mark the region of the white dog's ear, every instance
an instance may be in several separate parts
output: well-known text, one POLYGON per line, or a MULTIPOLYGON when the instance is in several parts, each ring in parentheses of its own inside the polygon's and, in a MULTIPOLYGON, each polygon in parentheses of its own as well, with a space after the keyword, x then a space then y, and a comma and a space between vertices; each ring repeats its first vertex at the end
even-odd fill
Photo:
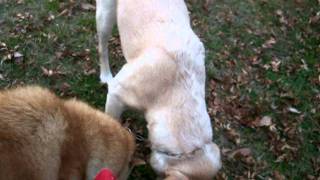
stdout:
POLYGON ((167 171, 166 174, 166 178, 163 180, 189 180, 189 178, 182 173, 176 170, 170 170, 172 171, 167 171))

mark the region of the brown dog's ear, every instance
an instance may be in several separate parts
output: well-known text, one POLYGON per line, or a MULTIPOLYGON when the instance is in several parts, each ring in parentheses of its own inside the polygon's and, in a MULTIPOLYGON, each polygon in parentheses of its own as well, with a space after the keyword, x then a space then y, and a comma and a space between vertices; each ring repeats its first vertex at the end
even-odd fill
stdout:
POLYGON ((167 171, 166 174, 166 178, 163 180, 189 180, 189 178, 182 173, 178 171, 174 170, 170 170, 172 171, 167 171))

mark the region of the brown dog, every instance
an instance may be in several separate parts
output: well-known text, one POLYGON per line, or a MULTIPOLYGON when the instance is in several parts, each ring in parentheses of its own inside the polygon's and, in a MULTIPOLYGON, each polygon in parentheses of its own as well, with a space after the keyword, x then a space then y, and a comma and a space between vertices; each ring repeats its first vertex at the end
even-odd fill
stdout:
POLYGON ((105 114, 81 102, 74 99, 70 100, 62 100, 47 90, 39 87, 31 87, 17 88, 12 90, 0 91, 0 179, 13 180, 13 179, 42 180, 62 179, 69 180, 93 179, 98 172, 103 168, 109 168, 118 179, 125 179, 128 174, 128 166, 135 148, 134 140, 131 134, 127 131, 117 122, 105 114))

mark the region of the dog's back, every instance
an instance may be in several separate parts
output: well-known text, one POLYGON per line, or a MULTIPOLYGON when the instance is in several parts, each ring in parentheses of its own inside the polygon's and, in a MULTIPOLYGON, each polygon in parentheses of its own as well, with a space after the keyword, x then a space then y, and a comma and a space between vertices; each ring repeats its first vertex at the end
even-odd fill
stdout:
POLYGON ((190 21, 187 8, 183 0, 150 0, 146 1, 134 0, 136 1, 128 0, 121 0, 118 4, 118 24, 122 47, 126 60, 129 61, 137 57, 147 48, 154 47, 161 48, 173 55, 176 53, 191 53, 191 54, 204 52, 204 48, 198 37, 194 33, 191 28, 190 21))
POLYGON ((78 179, 93 178, 96 173, 102 168, 110 168, 118 177, 122 174, 131 157, 134 147, 134 143, 131 135, 116 122, 112 120, 101 112, 95 110, 83 103, 73 100, 65 101, 60 99, 47 90, 37 87, 27 87, 6 91, 0 92, 0 179, 12 180, 15 179, 30 179, 34 180, 57 179, 78 179), (119 155, 114 155, 116 151, 119 155))

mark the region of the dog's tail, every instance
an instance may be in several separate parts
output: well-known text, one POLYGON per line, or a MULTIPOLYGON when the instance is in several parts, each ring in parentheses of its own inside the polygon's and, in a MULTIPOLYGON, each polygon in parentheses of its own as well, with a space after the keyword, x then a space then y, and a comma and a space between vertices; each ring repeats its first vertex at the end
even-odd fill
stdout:
POLYGON ((108 50, 108 40, 111 35, 113 26, 115 24, 116 20, 116 12, 117 0, 97 0, 96 2, 97 6, 96 11, 96 17, 97 29, 99 45, 99 49, 100 69, 100 79, 102 83, 108 83, 108 85, 113 78, 110 67, 109 63, 108 50))

